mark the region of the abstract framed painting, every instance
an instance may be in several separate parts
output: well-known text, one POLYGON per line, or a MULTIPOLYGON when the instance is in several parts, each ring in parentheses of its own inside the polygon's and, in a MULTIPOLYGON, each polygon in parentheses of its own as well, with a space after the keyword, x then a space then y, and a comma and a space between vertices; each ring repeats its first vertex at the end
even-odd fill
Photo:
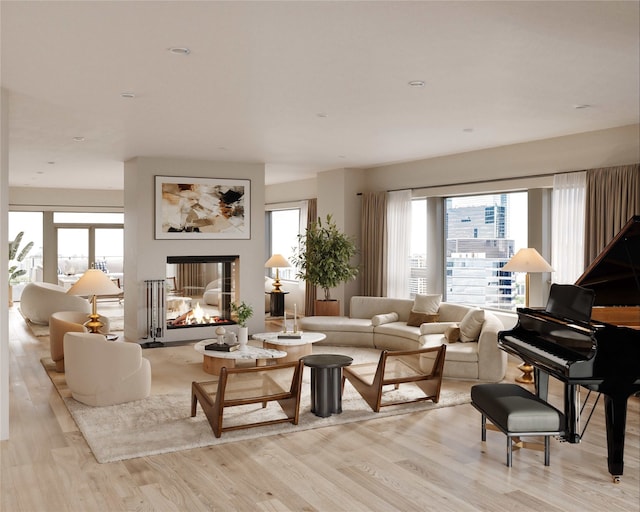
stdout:
POLYGON ((250 180, 238 179, 198 178, 184 177, 155 176, 155 239, 250 239, 250 180))

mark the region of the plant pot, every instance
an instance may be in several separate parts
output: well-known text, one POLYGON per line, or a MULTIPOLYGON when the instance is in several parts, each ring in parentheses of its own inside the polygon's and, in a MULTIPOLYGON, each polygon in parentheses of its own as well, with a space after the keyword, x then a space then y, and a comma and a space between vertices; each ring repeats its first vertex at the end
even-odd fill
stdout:
POLYGON ((340 300, 315 300, 315 316, 340 316, 340 300))
POLYGON ((248 341, 248 327, 239 327, 238 330, 238 341, 240 345, 240 349, 244 349, 247 345, 248 341))

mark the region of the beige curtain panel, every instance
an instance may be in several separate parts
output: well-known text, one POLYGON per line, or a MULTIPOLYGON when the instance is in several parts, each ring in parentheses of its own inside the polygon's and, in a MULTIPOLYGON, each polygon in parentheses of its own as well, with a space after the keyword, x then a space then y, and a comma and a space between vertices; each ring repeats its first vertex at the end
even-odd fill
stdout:
POLYGON ((387 195, 385 191, 376 193, 362 193, 361 244, 361 271, 362 295, 367 296, 384 296, 384 285, 386 281, 386 213, 387 195))
MULTIPOLYGON (((305 315, 310 316, 315 314, 316 287, 308 284, 305 284, 305 315)), ((307 200, 307 229, 312 223, 317 221, 317 198, 307 200)))
POLYGON ((633 215, 640 215, 640 164, 588 170, 586 182, 585 254, 585 268, 593 261, 633 215))

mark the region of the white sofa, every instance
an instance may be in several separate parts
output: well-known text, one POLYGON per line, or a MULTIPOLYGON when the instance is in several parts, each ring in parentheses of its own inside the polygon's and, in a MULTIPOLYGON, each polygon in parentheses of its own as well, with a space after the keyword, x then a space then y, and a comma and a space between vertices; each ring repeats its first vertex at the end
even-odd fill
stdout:
MULTIPOLYGON (((323 332, 327 337, 321 344, 351 346, 396 350, 407 350, 447 344, 444 372, 445 377, 497 382, 505 378, 507 363, 507 354, 497 345, 497 333, 504 328, 498 317, 485 310, 477 340, 467 342, 449 341, 445 335, 453 331, 454 327, 458 326, 469 312, 483 310, 467 306, 443 302, 439 304, 437 311, 439 317, 437 322, 424 323, 417 327, 406 325, 414 305, 414 300, 377 297, 353 296, 350 302, 350 317, 320 316, 305 317, 299 320, 299 328, 304 331, 323 332), (397 314, 397 320, 394 320, 392 313, 397 314)), ((425 366, 431 363, 425 360, 425 366)))
POLYGON ((68 294, 64 287, 49 283, 41 282, 27 284, 22 292, 20 300, 20 310, 22 314, 26 319, 35 324, 47 325, 50 317, 53 313, 61 311, 77 311, 89 314, 91 311, 91 306, 88 300, 84 297, 68 294))

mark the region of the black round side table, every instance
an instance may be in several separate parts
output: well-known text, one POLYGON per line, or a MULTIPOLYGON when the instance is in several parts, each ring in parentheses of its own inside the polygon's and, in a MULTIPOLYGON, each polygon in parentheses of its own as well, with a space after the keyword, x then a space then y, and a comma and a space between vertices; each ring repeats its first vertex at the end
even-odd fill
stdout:
POLYGON ((349 365, 353 362, 352 358, 348 356, 336 354, 316 354, 302 357, 304 365, 311 368, 311 410, 316 416, 323 417, 327 417, 334 413, 338 414, 342 412, 342 368, 349 365))

